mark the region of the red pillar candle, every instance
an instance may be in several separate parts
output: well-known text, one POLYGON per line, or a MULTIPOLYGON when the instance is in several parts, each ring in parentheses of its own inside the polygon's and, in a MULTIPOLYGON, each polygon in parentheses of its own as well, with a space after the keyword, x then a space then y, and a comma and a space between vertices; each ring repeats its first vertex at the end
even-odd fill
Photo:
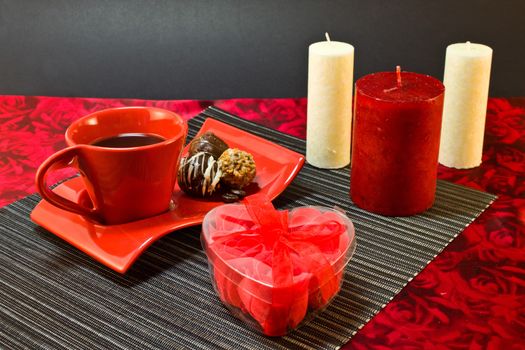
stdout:
POLYGON ((438 80, 430 76, 408 72, 401 72, 399 68, 396 72, 383 72, 367 75, 356 82, 356 88, 351 167, 351 198, 356 205, 368 211, 389 216, 406 216, 423 212, 433 205, 436 187, 438 156, 443 105, 444 85, 438 80))

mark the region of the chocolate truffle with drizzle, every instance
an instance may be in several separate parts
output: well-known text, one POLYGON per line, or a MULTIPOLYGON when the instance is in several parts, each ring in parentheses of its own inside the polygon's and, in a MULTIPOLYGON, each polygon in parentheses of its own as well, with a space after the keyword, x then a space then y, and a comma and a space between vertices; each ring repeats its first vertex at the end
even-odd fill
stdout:
POLYGON ((221 171, 217 162, 211 153, 202 152, 198 152, 181 159, 177 178, 180 188, 185 192, 193 196, 200 197, 211 197, 220 187, 221 171))

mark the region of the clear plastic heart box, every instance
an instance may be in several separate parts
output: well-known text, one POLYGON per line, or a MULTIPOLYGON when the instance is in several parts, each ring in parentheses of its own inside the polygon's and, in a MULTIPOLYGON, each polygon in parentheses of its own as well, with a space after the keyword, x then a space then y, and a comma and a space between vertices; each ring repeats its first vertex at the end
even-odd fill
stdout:
POLYGON ((350 219, 341 211, 325 207, 308 206, 286 211, 276 211, 269 201, 255 199, 247 204, 229 204, 220 206, 210 211, 204 219, 201 240, 208 259, 210 275, 213 285, 222 302, 233 314, 251 327, 268 336, 282 336, 309 320, 326 308, 338 293, 341 287, 345 268, 354 253, 356 245, 354 227, 350 219))

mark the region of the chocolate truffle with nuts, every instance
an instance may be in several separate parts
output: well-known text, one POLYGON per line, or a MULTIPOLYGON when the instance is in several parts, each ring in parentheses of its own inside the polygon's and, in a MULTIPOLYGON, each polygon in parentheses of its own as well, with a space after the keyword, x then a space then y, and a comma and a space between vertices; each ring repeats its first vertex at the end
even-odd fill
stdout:
POLYGON ((250 153, 234 148, 230 148, 223 152, 218 161, 222 176, 221 181, 227 186, 235 189, 239 189, 244 187, 251 183, 255 177, 256 173, 256 166, 253 157, 250 153))

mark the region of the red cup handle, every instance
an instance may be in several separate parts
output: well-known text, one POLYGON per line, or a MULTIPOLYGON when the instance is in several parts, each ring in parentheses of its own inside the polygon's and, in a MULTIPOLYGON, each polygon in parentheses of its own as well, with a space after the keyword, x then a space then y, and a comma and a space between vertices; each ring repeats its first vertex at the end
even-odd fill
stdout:
POLYGON ((78 156, 81 146, 73 146, 62 150, 54 154, 41 164, 37 171, 35 180, 37 189, 44 200, 61 209, 79 214, 97 220, 98 214, 95 209, 86 207, 60 196, 51 190, 47 185, 46 179, 49 171, 70 167, 70 164, 73 159, 78 156))

